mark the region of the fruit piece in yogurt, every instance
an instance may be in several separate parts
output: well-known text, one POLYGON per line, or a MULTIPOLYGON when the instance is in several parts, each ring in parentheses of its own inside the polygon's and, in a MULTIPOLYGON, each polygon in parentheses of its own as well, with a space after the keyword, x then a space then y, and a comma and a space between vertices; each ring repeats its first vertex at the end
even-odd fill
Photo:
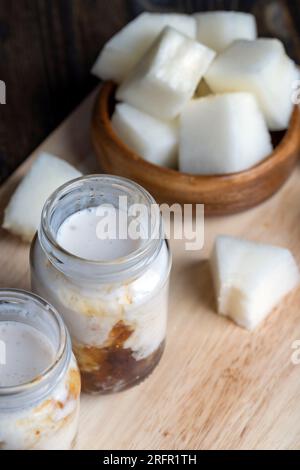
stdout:
POLYGON ((81 372, 82 384, 83 390, 88 393, 99 393, 118 392, 139 383, 151 373, 158 363, 162 355, 164 348, 164 340, 153 353, 142 359, 135 358, 133 352, 130 348, 126 348, 126 343, 134 331, 120 320, 112 329, 106 342, 101 348, 74 343, 74 351, 76 355, 81 372))
POLYGON ((288 249, 223 235, 217 237, 210 260, 215 287, 219 314, 229 317, 239 325, 250 330, 254 329, 289 292, 299 285, 300 279, 299 271, 293 256, 288 249))
POLYGON ((124 79, 153 43, 165 26, 171 26, 182 33, 194 39, 196 35, 196 23, 194 18, 188 15, 182 14, 165 14, 144 12, 128 24, 111 38, 104 46, 96 60, 91 71, 95 75, 104 80, 113 80, 118 83, 124 79))
POLYGON ((200 80, 204 75, 215 56, 215 52, 203 45, 191 39, 170 27, 166 27, 152 46, 134 68, 118 89, 116 94, 117 100, 124 101, 133 106, 160 119, 170 120, 178 116, 186 103, 193 95, 200 80))
POLYGON ((68 163, 48 153, 41 153, 36 159, 28 173, 23 179, 12 196, 6 209, 2 227, 19 236, 24 240, 30 242, 39 226, 43 206, 46 200, 54 190, 65 183, 80 176, 82 174, 68 163))

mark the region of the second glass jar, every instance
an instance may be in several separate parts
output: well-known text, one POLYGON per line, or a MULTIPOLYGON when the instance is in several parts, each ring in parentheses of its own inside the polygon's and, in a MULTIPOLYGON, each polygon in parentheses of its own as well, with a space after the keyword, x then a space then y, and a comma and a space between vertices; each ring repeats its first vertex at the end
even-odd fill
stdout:
POLYGON ((44 300, 28 292, 12 289, 0 289, 0 339, 0 343, 6 347, 6 338, 8 342, 4 361, 0 361, 0 365, 3 373, 0 382, 0 450, 68 450, 74 446, 78 427, 80 390, 80 377, 78 368, 71 349, 71 341, 63 321, 56 311, 44 300), (35 373, 29 381, 28 377, 28 368, 31 374, 35 373))
POLYGON ((39 233, 34 240, 31 249, 31 275, 33 291, 50 301, 63 316, 71 334, 73 347, 81 372, 83 390, 90 393, 105 393, 121 391, 138 383, 148 376, 157 365, 164 350, 166 331, 168 303, 168 289, 171 258, 168 245, 164 239, 161 216, 153 199, 148 192, 135 183, 124 178, 104 175, 95 175, 79 178, 61 187, 49 198, 44 207, 39 233), (57 240, 59 229, 69 216, 83 210, 106 206, 114 207, 122 216, 126 215, 126 224, 134 222, 133 213, 140 208, 142 215, 139 219, 147 233, 133 250, 114 259, 87 259, 73 254, 59 244, 57 240))

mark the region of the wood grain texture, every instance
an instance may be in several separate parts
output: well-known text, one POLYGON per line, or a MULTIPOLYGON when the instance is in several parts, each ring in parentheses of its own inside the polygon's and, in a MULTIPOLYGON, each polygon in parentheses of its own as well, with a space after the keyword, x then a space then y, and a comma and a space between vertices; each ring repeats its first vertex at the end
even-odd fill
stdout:
MULTIPOLYGON (((100 397, 82 396, 80 427, 77 448, 90 449, 300 449, 300 366, 291 364, 292 342, 300 339, 300 289, 296 290, 280 304, 264 323, 255 331, 251 333, 241 329, 226 319, 215 314, 215 305, 212 282, 207 261, 215 236, 222 233, 246 237, 250 239, 284 246, 292 250, 300 266, 300 166, 298 165, 290 180, 272 199, 256 208, 241 214, 227 217, 206 219, 204 248, 197 252, 185 252, 183 241, 171 240, 173 267, 171 277, 169 322, 166 351, 157 369, 144 383, 129 391, 116 395, 100 397)), ((94 171, 94 161, 89 142, 89 126, 95 93, 38 149, 57 153, 85 171, 94 171)), ((0 286, 29 288, 28 247, 0 229, 0 286)), ((15 185, 26 172, 36 153, 2 186, 0 193, 0 207, 1 213, 15 185)))
POLYGON ((145 9, 151 11, 178 11, 191 13, 196 10, 233 9, 253 12, 256 16, 259 27, 259 34, 267 36, 276 36, 283 40, 291 56, 300 63, 300 2, 293 0, 50 0, 0 0, 0 79, 5 81, 7 86, 7 104, 0 106, 0 181, 4 180, 28 154, 74 107, 96 85, 96 81, 90 74, 90 68, 103 44, 130 19, 145 9))
POLYGON ((114 106, 115 85, 111 82, 106 82, 101 88, 95 102, 92 123, 92 138, 95 151, 102 169, 107 173, 115 174, 133 179, 144 187, 155 197, 158 202, 171 204, 176 203, 194 203, 205 204, 205 215, 221 215, 233 213, 252 207, 270 197, 281 187, 290 175, 296 164, 299 156, 300 111, 297 105, 294 110, 288 131, 284 134, 279 133, 281 140, 269 157, 251 169, 233 175, 190 175, 153 164, 143 159, 122 142, 114 131, 110 119, 114 106))
POLYGON ((128 20, 125 0, 50 0, 1 0, 0 5, 0 79, 5 80, 7 93, 7 104, 0 106, 0 180, 1 182, 82 99, 96 85, 97 80, 90 75, 90 68, 99 50, 111 35, 122 27, 128 20))

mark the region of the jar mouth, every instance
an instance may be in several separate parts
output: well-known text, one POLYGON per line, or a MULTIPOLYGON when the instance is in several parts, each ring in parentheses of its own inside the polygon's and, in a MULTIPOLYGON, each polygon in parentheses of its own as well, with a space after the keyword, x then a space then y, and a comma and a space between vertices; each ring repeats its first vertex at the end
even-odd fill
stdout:
POLYGON ((56 310, 47 302, 40 297, 32 293, 19 289, 6 289, 0 288, 0 321, 14 321, 31 325, 39 332, 39 327, 34 327, 33 323, 39 315, 41 316, 39 325, 46 324, 50 327, 51 323, 57 334, 55 354, 48 366, 36 377, 29 381, 15 385, 4 386, 0 386, 0 396, 11 397, 9 396, 30 395, 38 388, 45 387, 45 391, 50 386, 54 375, 59 374, 64 366, 64 359, 68 347, 69 337, 64 322, 56 310), (29 303, 32 308, 29 310, 29 303))
POLYGON ((143 187, 127 178, 103 174, 94 174, 77 178, 59 187, 48 199, 43 208, 38 236, 42 248, 49 260, 64 274, 66 269, 69 275, 85 279, 95 278, 96 281, 119 280, 126 277, 129 270, 134 271, 134 265, 137 271, 142 271, 159 252, 163 239, 163 233, 162 220, 158 205, 152 196, 143 187), (149 236, 136 248, 124 256, 107 260, 96 260, 84 258, 72 253, 59 244, 56 237, 59 226, 56 214, 69 201, 70 208, 67 209, 68 215, 60 221, 60 224, 70 215, 84 208, 107 202, 108 194, 112 190, 129 197, 146 207, 151 215, 149 236), (72 206, 70 201, 74 201, 72 206))

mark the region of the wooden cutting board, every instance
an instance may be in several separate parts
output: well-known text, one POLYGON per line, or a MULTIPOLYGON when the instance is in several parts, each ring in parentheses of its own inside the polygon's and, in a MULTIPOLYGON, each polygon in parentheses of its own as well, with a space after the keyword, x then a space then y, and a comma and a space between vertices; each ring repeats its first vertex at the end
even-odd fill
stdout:
MULTIPOLYGON (((250 333, 239 328, 229 321, 216 315, 212 283, 207 261, 215 236, 219 233, 239 235, 255 240, 281 245, 291 249, 300 264, 300 164, 289 181, 277 195, 259 207, 239 215, 205 220, 205 248, 198 252, 185 252, 183 241, 171 241, 173 260, 170 291, 170 305, 167 347, 160 365, 144 383, 131 390, 116 395, 100 397, 83 396, 77 449, 125 449, 293 449, 300 448, 300 365, 293 365, 291 359, 293 342, 300 338, 300 288, 292 293, 255 332, 250 333)), ((2 213, 11 193, 40 150, 49 151, 69 161, 85 172, 96 172, 97 166, 91 147, 89 133, 90 111, 96 93, 93 93, 28 159, 0 189, 0 209, 2 213)), ((0 234, 0 287, 29 288, 29 247, 1 229, 0 234)))

